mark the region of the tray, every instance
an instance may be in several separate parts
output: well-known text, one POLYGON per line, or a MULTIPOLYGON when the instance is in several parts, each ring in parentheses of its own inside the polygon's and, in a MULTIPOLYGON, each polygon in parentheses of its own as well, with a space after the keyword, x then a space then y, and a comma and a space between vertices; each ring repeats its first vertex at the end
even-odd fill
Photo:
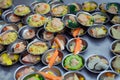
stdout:
MULTIPOLYGON (((84 53, 80 54, 83 55, 83 56, 86 60, 88 57, 89 56, 93 54, 100 54, 106 57, 107 57, 108 60, 114 56, 110 51, 110 45, 112 41, 114 41, 109 35, 105 38, 101 39, 97 39, 90 37, 87 33, 86 35, 81 38, 85 38, 83 39, 87 40, 88 44, 88 50, 84 53)), ((0 66, 0 80, 14 80, 13 77, 14 72, 18 67, 22 65, 23 64, 18 63, 16 64, 15 65, 10 67, 6 67, 0 66)), ((85 74, 86 80, 96 80, 98 74, 95 74, 90 72, 85 68, 80 71, 78 72, 81 72, 84 76, 85 74)), ((26 4, 28 5, 32 2, 36 0, 14 0, 14 5, 22 4, 26 4)), ((65 3, 68 4, 66 3, 77 2, 81 3, 87 0, 64 0, 65 3)), ((113 2, 113 0, 93 0, 95 1, 99 4, 102 2, 113 2)), ((34 66, 38 69, 42 69, 40 68, 46 65, 41 64, 43 63, 41 62, 36 65, 34 66)), ((58 65, 61 69, 61 70, 64 74, 66 71, 61 67, 61 63, 60 65, 58 65)), ((109 24, 108 24, 106 25, 108 29, 111 25, 109 24)), ((114 0, 114 2, 120 2, 119 0, 114 0)), ((64 51, 66 55, 67 53, 68 55, 68 52, 64 51)), ((120 76, 119 79, 117 80, 120 80, 120 76)))

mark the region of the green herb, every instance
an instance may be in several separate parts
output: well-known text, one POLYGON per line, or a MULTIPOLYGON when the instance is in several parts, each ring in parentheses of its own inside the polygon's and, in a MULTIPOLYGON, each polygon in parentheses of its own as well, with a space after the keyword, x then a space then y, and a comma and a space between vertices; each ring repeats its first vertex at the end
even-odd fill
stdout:
POLYGON ((79 26, 77 22, 73 22, 72 20, 68 20, 68 27, 71 28, 75 28, 79 27, 79 26))
POLYGON ((70 12, 71 13, 75 14, 77 11, 76 10, 76 6, 75 5, 71 5, 69 6, 70 12))

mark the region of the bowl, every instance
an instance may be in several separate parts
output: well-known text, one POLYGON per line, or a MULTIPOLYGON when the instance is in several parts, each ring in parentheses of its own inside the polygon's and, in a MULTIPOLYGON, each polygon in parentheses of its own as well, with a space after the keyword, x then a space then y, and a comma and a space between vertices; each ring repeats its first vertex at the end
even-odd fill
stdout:
POLYGON ((52 40, 55 36, 55 34, 50 32, 45 31, 45 29, 44 28, 40 28, 37 32, 36 34, 37 38, 43 41, 48 41, 52 40))
POLYGON ((113 15, 120 14, 120 8, 119 10, 120 4, 116 2, 113 2, 109 3, 111 2, 107 3, 105 8, 107 12, 113 15))
POLYGON ((82 70, 84 68, 85 60, 82 56, 77 54, 77 55, 69 54, 64 57, 62 61, 62 66, 66 71, 79 71, 79 70, 82 70), (72 61, 70 61, 72 57, 72 61), (69 63, 72 62, 72 64, 69 63), (71 65, 70 67, 69 65, 71 65), (76 61, 79 60, 79 61, 76 61), (67 62, 67 63, 66 62, 67 62), (66 63, 66 64, 65 63, 66 63))
POLYGON ((112 26, 109 28, 109 35, 114 39, 120 40, 120 24, 116 24, 112 26))
POLYGON ((63 75, 64 79, 65 80, 70 79, 74 78, 72 79, 77 78, 79 80, 86 80, 85 76, 84 75, 77 71, 73 71, 73 72, 70 71, 68 72, 63 75))
POLYGON ((111 58, 110 63, 110 67, 112 70, 113 71, 119 74, 120 74, 119 61, 120 63, 119 59, 120 61, 120 55, 116 55, 118 56, 113 56, 115 57, 111 58))
POLYGON ((92 14, 93 17, 95 22, 93 23, 98 24, 103 24, 107 23, 110 19, 108 15, 106 13, 100 12, 96 12, 92 14))
POLYGON ((22 80, 21 78, 23 78, 23 76, 27 75, 27 74, 35 72, 38 70, 33 66, 24 65, 19 67, 15 70, 15 72, 14 72, 14 80, 19 80, 19 79, 22 80), (27 72, 25 73, 25 71, 27 72), (22 72, 24 72, 22 73, 22 72), (21 73, 22 73, 22 74, 21 73), (23 74, 24 73, 24 74, 23 74))
POLYGON ((94 1, 86 1, 82 3, 82 10, 88 12, 92 12, 96 11, 98 7, 98 3, 97 3, 94 1))
POLYGON ((39 70, 40 71, 48 73, 52 73, 57 76, 62 76, 62 71, 59 69, 61 68, 59 68, 55 66, 54 66, 51 68, 50 68, 47 66, 44 67, 39 70))
POLYGON ((4 24, 2 28, 0 29, 0 33, 2 33, 6 31, 11 30, 18 31, 18 26, 15 24, 4 24))
POLYGON ((83 9, 82 8, 82 7, 80 3, 74 2, 73 3, 69 3, 68 5, 69 9, 69 13, 71 14, 75 14, 83 9))
POLYGON ((62 17, 62 20, 67 28, 74 29, 79 27, 79 24, 76 19, 76 15, 72 14, 66 14, 66 15, 62 17))
POLYGON ((50 18, 49 16, 48 22, 44 25, 44 29, 49 32, 56 33, 60 32, 64 29, 64 25, 65 26, 63 21, 59 18, 50 18), (53 25, 54 25, 55 26, 50 26, 53 25), (51 25, 51 23, 52 23, 52 24, 51 25), (53 24, 53 23, 54 23, 55 24, 53 24), (58 24, 59 24, 59 25, 58 26, 58 24), (56 28, 57 27, 59 28, 56 28))
POLYGON ((89 27, 94 25, 94 19, 92 15, 87 12, 86 12, 81 11, 77 13, 76 16, 77 21, 83 26, 88 27, 89 27))
POLYGON ((4 0, 1 0, 0 3, 1 4, 0 7, 2 9, 6 9, 11 8, 13 4, 13 0, 6 0, 8 1, 4 0), (5 3, 7 4, 4 4, 5 3))
POLYGON ((20 39, 17 39, 16 41, 8 46, 7 51, 11 53, 18 54, 19 54, 25 51, 27 47, 28 42, 20 39))
POLYGON ((97 77, 97 80, 105 79, 105 78, 109 80, 111 79, 120 80, 117 78, 119 78, 117 73, 114 72, 110 70, 106 70, 108 71, 104 71, 100 73, 97 77))
POLYGON ((109 67, 109 62, 107 58, 101 55, 94 54, 92 55, 87 58, 85 66, 90 72, 95 73, 99 73, 108 69, 109 67), (104 65, 103 66, 103 64, 104 64, 104 65))
POLYGON ((119 44, 120 46, 120 40, 117 40, 113 41, 110 47, 111 52, 115 55, 120 55, 120 49, 119 44))
POLYGON ((30 7, 23 4, 19 5, 18 5, 13 9, 13 13, 18 16, 21 16, 22 17, 27 15, 30 14, 31 10, 30 7), (25 11, 27 12, 24 12, 25 11))
POLYGON ((11 54, 6 51, 3 51, 0 55, 0 65, 5 66, 11 66, 15 64, 19 61, 19 55, 17 54, 11 54))
MULTIPOLYGON (((52 56, 53 53, 54 55, 55 49, 51 49, 47 51, 43 54, 42 59, 42 63, 45 63, 43 64, 48 65, 49 61, 52 56)), ((60 50, 58 50, 59 54, 58 53, 59 58, 58 56, 55 62, 54 65, 57 65, 61 63, 64 56, 64 53, 60 50)))
POLYGON ((95 25, 91 27, 88 29, 88 33, 91 37, 99 39, 101 38, 105 38, 108 34, 108 30, 106 26, 104 25, 103 25, 99 24, 101 25, 95 25))
POLYGON ((18 39, 18 35, 17 31, 11 30, 7 30, 9 31, 6 31, 0 34, 0 40, 1 38, 0 44, 4 45, 8 45, 14 42, 18 39))
POLYGON ((36 32, 35 29, 32 28, 27 25, 23 26, 23 27, 19 29, 18 34, 19 34, 19 38, 26 40, 33 39, 36 35, 35 36, 36 32))
MULTIPOLYGON (((68 51, 73 53, 76 54, 80 53, 84 53, 87 49, 88 48, 88 44, 87 41, 82 38, 79 38, 81 41, 82 41, 82 45, 81 43, 82 47, 81 50, 75 53, 73 52, 76 51, 74 49, 75 45, 76 41, 78 38, 72 38, 73 39, 68 40, 67 45, 66 43, 66 47, 68 51), (73 42, 74 40, 75 42, 73 42), (71 49, 70 50, 70 48, 71 48, 71 49)), ((78 44, 80 44, 79 42, 78 44)))
POLYGON ((110 22, 115 25, 116 24, 120 24, 120 16, 118 15, 114 15, 116 16, 113 16, 110 22))
POLYGON ((22 54, 21 53, 19 60, 22 64, 27 65, 34 65, 40 62, 41 58, 40 56, 37 56, 30 54, 26 51, 22 54))
POLYGON ((41 40, 36 40, 31 42, 30 42, 27 47, 27 50, 30 54, 35 55, 41 55, 45 53, 49 48, 49 44, 47 42, 39 41, 41 40))

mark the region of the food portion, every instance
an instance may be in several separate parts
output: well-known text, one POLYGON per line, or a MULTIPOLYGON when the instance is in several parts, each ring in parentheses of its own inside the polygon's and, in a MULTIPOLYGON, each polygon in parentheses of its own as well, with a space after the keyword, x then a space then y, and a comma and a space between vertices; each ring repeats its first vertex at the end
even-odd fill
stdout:
POLYGON ((106 72, 102 74, 98 80, 116 80, 116 74, 112 72, 106 72))
POLYGON ((109 63, 106 58, 105 58, 101 56, 96 55, 94 56, 89 57, 87 61, 87 65, 88 69, 92 72, 94 72, 98 73, 105 70, 109 67, 109 63))
POLYGON ((33 14, 29 16, 28 15, 27 21, 28 25, 32 27, 40 27, 44 25, 47 21, 47 18, 39 14, 33 14))
POLYGON ((87 47, 87 42, 85 40, 78 38, 75 38, 71 39, 69 42, 68 40, 67 47, 68 51, 73 52, 73 54, 79 54, 81 52, 85 51, 87 47))
POLYGON ((38 42, 32 42, 34 43, 30 44, 28 48, 28 52, 34 55, 38 55, 43 54, 47 49, 48 51, 48 47, 47 43, 40 41, 36 41, 38 42))
POLYGON ((64 29, 64 24, 61 20, 60 18, 52 18, 50 19, 49 19, 45 27, 45 31, 46 30, 49 32, 58 32, 64 29))
POLYGON ((95 13, 93 16, 95 23, 98 24, 106 23, 107 19, 108 21, 107 15, 106 15, 102 13, 95 13))
POLYGON ((92 12, 90 11, 95 11, 96 10, 98 6, 96 2, 93 1, 89 2, 91 1, 87 2, 84 2, 82 6, 82 9, 85 11, 92 12))
POLYGON ((116 56, 115 58, 111 63, 111 65, 114 71, 120 74, 120 56, 116 56))
POLYGON ((16 80, 21 80, 22 77, 26 75, 35 71, 35 68, 30 66, 23 66, 19 68, 15 75, 16 80))
POLYGON ((50 12, 50 5, 46 3, 39 3, 35 5, 34 8, 35 13, 42 14, 48 14, 46 13, 50 12))
POLYGON ((21 18, 20 17, 16 15, 11 12, 12 13, 7 14, 6 19, 7 17, 8 22, 13 22, 14 23, 19 22, 21 18))
POLYGON ((6 66, 10 66, 16 63, 16 61, 17 63, 19 59, 19 55, 13 54, 9 54, 6 52, 2 53, 0 55, 0 64, 6 66))
POLYGON ((113 24, 120 24, 120 16, 114 16, 111 21, 113 24))
POLYGON ((24 16, 30 13, 31 11, 29 7, 25 5, 20 5, 16 6, 14 10, 14 14, 20 16, 24 16))
POLYGON ((13 4, 13 0, 0 0, 0 5, 1 3, 0 8, 2 9, 6 9, 12 6, 13 4))
POLYGON ((25 51, 26 47, 27 47, 27 43, 21 41, 16 43, 13 45, 13 52, 16 53, 20 53, 24 51, 25 51))
POLYGON ((93 37, 98 38, 102 38, 106 36, 108 31, 106 27, 103 25, 99 26, 96 26, 89 29, 89 34, 93 37))
POLYGON ((26 28, 28 27, 24 28, 23 29, 22 37, 25 39, 31 39, 35 37, 35 30, 31 28, 26 28))
POLYGON ((35 73, 31 74, 33 73, 30 74, 23 78, 25 79, 22 80, 45 80, 43 76, 37 73, 35 73))
POLYGON ((53 39, 54 37, 54 33, 43 30, 45 29, 40 29, 39 31, 38 29, 37 36, 38 38, 42 40, 49 41, 53 39), (42 33, 42 34, 41 35, 41 33, 42 33))
POLYGON ((35 64, 39 62, 40 60, 40 56, 36 56, 28 53, 25 53, 21 55, 21 62, 24 64, 35 64))
POLYGON ((18 31, 18 27, 14 24, 7 24, 3 26, 1 32, 4 32, 9 30, 13 30, 18 31))
POLYGON ((94 20, 92 16, 88 13, 79 13, 77 17, 78 22, 84 26, 92 26, 94 24, 94 20))
POLYGON ((116 54, 116 55, 120 55, 120 42, 117 42, 113 44, 112 47, 112 52, 116 54))
POLYGON ((72 14, 68 14, 69 15, 65 15, 63 18, 63 19, 65 23, 66 27, 71 28, 75 28, 79 27, 79 25, 76 19, 76 16, 72 14))
POLYGON ((116 39, 120 39, 120 26, 119 25, 117 26, 118 25, 115 26, 110 29, 110 33, 112 37, 116 39))
POLYGON ((57 17, 61 17, 68 13, 68 6, 64 5, 55 5, 51 10, 52 15, 57 17))
POLYGON ((72 14, 76 14, 77 12, 81 10, 81 5, 78 3, 70 3, 72 4, 68 5, 70 13, 72 14))
POLYGON ((53 65, 57 65, 57 64, 61 63, 61 62, 63 58, 63 53, 61 51, 57 50, 57 51, 53 49, 52 49, 48 51, 47 52, 44 58, 45 59, 45 63, 49 64, 49 66, 53 65), (56 58, 53 60, 51 59, 56 58), (51 63, 53 64, 50 64, 51 63))
POLYGON ((119 9, 120 5, 117 3, 110 3, 106 5, 107 11, 110 13, 115 14, 119 13, 119 9))
POLYGON ((18 36, 16 32, 12 31, 14 32, 9 31, 11 32, 6 32, 1 35, 0 36, 0 44, 7 45, 11 44, 12 43, 16 40, 18 36))
POLYGON ((99 6, 100 11, 102 12, 106 12, 105 5, 106 7, 106 3, 101 3, 99 6))
POLYGON ((64 80, 85 80, 84 75, 83 77, 80 73, 72 72, 70 74, 69 72, 66 76, 65 74, 64 80))
POLYGON ((82 57, 78 55, 70 55, 66 57, 65 58, 63 61, 63 67, 68 70, 73 70, 71 71, 76 70, 80 70, 84 65, 84 61, 82 57))
POLYGON ((86 32, 86 30, 84 28, 80 27, 81 28, 71 29, 71 32, 70 32, 73 37, 76 37, 84 35, 86 32))

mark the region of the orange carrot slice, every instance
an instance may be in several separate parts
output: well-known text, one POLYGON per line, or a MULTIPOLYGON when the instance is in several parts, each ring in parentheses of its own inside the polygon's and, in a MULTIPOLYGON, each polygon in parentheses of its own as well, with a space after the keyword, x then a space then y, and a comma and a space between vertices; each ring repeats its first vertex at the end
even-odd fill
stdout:
POLYGON ((55 76, 44 72, 37 72, 39 73, 45 77, 46 78, 50 80, 62 80, 62 77, 55 76))
POLYGON ((80 28, 78 28, 74 30, 72 35, 74 36, 72 37, 75 37, 79 34, 80 30, 80 28))
POLYGON ((75 46, 73 54, 74 52, 74 54, 78 54, 82 49, 82 42, 80 38, 76 38, 75 41, 75 46))
POLYGON ((56 49, 54 53, 50 59, 49 64, 48 64, 50 68, 52 67, 55 62, 56 59, 59 53, 57 49, 56 49))
POLYGON ((55 37, 57 38, 54 38, 54 41, 57 43, 61 50, 64 50, 64 46, 59 39, 60 38, 55 37))

